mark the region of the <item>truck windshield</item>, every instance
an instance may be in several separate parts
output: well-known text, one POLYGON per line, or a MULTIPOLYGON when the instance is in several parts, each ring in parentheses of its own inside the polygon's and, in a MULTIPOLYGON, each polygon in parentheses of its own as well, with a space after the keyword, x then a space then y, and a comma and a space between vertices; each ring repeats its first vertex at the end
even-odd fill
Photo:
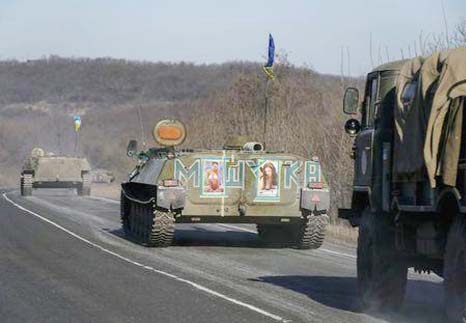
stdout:
POLYGON ((377 99, 378 81, 378 79, 379 78, 375 77, 368 81, 368 85, 366 90, 365 109, 365 114, 363 120, 363 126, 367 128, 372 128, 373 126, 375 106, 375 103, 377 99))

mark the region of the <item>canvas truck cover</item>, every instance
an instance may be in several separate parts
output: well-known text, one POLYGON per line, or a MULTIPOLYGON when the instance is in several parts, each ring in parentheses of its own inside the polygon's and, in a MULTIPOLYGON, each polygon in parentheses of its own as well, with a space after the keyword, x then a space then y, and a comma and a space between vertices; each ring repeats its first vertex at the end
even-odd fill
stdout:
MULTIPOLYGON (((407 104, 402 96, 405 91, 403 91, 409 84, 417 79, 421 69, 423 60, 420 56, 404 64, 397 79, 396 85, 396 89, 403 89, 396 92, 395 127, 395 134, 394 139, 395 143, 394 158, 394 169, 398 179, 409 176, 412 180, 412 176, 417 174, 415 171, 421 168, 424 162, 422 155, 423 144, 424 140, 425 126, 424 118, 422 110, 416 102, 411 102, 414 104, 407 104), (409 133, 406 133, 406 129, 409 129, 409 133)), ((416 95, 415 100, 420 96, 416 95)))
POLYGON ((397 83, 397 105, 395 111, 394 175, 396 179, 412 175, 421 170, 425 164, 431 186, 436 187, 436 177, 440 178, 443 184, 454 186, 456 182, 457 167, 461 142, 461 135, 462 113, 458 113, 463 104, 466 93, 466 46, 451 50, 435 53, 425 58, 416 58, 407 62, 403 67, 397 83), (415 80, 414 87, 415 94, 411 100, 407 100, 408 85, 415 80), (419 157, 423 155, 423 161, 419 157))

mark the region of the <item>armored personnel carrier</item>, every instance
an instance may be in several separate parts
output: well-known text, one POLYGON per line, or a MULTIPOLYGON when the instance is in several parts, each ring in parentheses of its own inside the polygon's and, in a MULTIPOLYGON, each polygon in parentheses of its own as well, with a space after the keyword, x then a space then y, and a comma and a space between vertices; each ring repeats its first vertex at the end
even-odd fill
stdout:
POLYGON ((133 239, 146 246, 159 247, 169 246, 172 242, 175 223, 256 223, 259 236, 265 243, 307 249, 320 247, 323 241, 328 220, 327 211, 329 207, 329 190, 323 175, 319 159, 308 160, 292 154, 266 151, 261 143, 249 141, 242 137, 229 140, 221 150, 180 150, 175 147, 184 141, 186 133, 184 125, 174 120, 163 120, 154 127, 153 134, 155 141, 162 147, 149 149, 138 153, 136 140, 129 141, 127 154, 137 160, 137 165, 130 174, 128 181, 122 183, 121 198, 121 219, 124 232, 133 239))
POLYGON ((84 158, 65 156, 57 156, 50 153, 46 154, 42 148, 34 148, 26 160, 22 169, 20 183, 21 195, 26 196, 32 195, 33 189, 40 188, 76 188, 78 195, 90 195, 91 189, 91 182, 89 173, 91 169, 88 161, 84 158))

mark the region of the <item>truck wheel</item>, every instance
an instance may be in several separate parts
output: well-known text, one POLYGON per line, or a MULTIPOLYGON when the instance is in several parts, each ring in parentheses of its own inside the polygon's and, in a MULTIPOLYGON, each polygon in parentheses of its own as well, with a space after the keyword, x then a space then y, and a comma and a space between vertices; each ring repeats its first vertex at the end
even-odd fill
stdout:
POLYGON ((90 174, 86 173, 82 175, 82 182, 80 186, 78 187, 77 192, 79 196, 90 196, 91 192, 91 181, 90 174))
POLYGON ((323 243, 326 231, 326 227, 329 221, 328 215, 322 215, 316 216, 310 215, 299 225, 295 233, 296 235, 296 248, 301 249, 316 249, 320 247, 323 243))
POLYGON ((91 188, 90 186, 86 186, 82 185, 84 186, 79 187, 77 192, 79 196, 90 196, 91 192, 91 188))
POLYGON ((21 178, 20 184, 21 194, 23 196, 31 196, 32 194, 32 187, 33 179, 32 174, 23 174, 21 178))
POLYGON ((451 226, 448 234, 444 262, 444 276, 445 300, 445 308, 447 316, 449 319, 455 322, 466 322, 466 237, 466 219, 462 216, 457 216, 455 220, 451 226))
POLYGON ((131 201, 128 200, 125 196, 123 192, 121 192, 120 201, 120 215, 122 227, 123 230, 126 235, 129 235, 131 231, 129 216, 130 216, 130 210, 131 204, 130 206, 131 201))
POLYGON ((363 212, 359 228, 359 232, 357 252, 357 273, 358 291, 363 309, 368 310, 380 310, 397 308, 402 305, 404 298, 406 288, 407 276, 407 265, 396 253, 394 245, 394 236, 377 216, 367 207, 363 212))

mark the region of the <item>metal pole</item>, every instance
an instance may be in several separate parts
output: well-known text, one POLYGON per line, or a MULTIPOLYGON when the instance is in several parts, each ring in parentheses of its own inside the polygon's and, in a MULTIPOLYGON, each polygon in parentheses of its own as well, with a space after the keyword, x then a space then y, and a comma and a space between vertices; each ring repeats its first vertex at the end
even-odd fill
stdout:
POLYGON ((269 95, 269 89, 270 79, 268 78, 267 80, 265 94, 265 106, 264 115, 263 134, 263 140, 264 146, 266 146, 267 130, 267 119, 268 115, 269 95))
POLYGON ((75 131, 76 136, 75 137, 75 153, 76 157, 78 155, 78 151, 79 137, 79 131, 75 131))
POLYGON ((145 150, 146 144, 145 135, 144 126, 142 118, 141 107, 139 104, 137 107, 138 120, 140 125, 141 137, 143 147, 145 150))

